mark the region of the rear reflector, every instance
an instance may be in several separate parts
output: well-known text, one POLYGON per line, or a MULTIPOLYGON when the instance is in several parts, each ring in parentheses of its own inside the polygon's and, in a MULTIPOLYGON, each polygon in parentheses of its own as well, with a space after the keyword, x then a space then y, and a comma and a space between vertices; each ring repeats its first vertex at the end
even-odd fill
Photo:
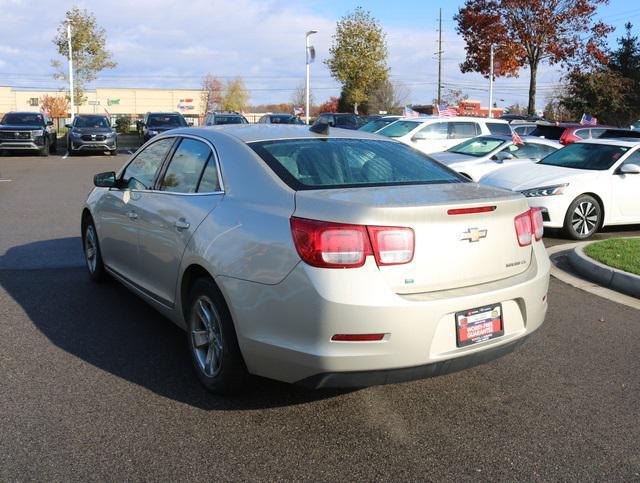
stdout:
POLYGON ((383 339, 385 334, 381 333, 379 334, 336 334, 330 339, 333 341, 349 341, 347 342, 356 341, 379 341, 383 339))
POLYGON ((482 213, 495 211, 496 206, 483 206, 481 207, 462 208, 456 209, 449 209, 447 212, 448 215, 460 215, 465 214, 482 213))

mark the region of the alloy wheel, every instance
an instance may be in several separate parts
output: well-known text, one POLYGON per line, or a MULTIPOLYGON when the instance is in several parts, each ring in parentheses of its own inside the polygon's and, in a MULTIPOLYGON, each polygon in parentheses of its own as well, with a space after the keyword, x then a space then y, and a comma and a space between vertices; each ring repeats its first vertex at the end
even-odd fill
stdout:
POLYGON ((193 351, 200 370, 208 377, 214 377, 220 373, 223 353, 223 339, 219 314, 216 310, 210 298, 205 295, 201 295, 195 301, 191 315, 192 319, 191 324, 191 334, 193 351))
POLYGON ((577 205, 572 215, 571 223, 575 232, 580 235, 587 235, 596 229, 598 222, 598 212, 596 207, 591 201, 583 201, 577 205))
POLYGON ((95 232, 93 225, 89 225, 86 230, 85 235, 84 245, 85 251, 85 256, 88 268, 91 273, 95 273, 97 265, 97 244, 95 232))

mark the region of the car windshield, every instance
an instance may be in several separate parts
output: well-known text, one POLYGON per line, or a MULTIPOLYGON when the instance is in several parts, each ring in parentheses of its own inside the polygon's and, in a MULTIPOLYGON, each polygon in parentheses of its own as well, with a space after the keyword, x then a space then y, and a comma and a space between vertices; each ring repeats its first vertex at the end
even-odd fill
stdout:
POLYGON ((395 121, 392 120, 375 119, 375 120, 370 121, 363 125, 359 130, 367 132, 375 132, 395 121))
POLYGON ((387 141, 352 139, 298 139, 296 140, 276 140, 251 143, 252 148, 283 181, 295 190, 379 186, 414 185, 421 184, 466 182, 466 179, 423 154, 403 144, 387 141))
POLYGON ((292 116, 271 116, 270 120, 271 124, 303 124, 301 120, 296 116, 290 115, 292 116))
POLYGON ((245 119, 243 117, 239 116, 222 116, 216 115, 215 118, 215 124, 217 125, 236 124, 242 124, 246 123, 245 119))
POLYGON ((396 137, 401 137, 407 134, 418 127, 422 123, 413 121, 403 121, 399 120, 390 124, 379 131, 378 135, 379 134, 389 137, 395 138, 396 137))
POLYGON ((150 115, 147 122, 148 127, 152 128, 155 127, 181 127, 187 125, 183 117, 179 115, 175 114, 167 114, 165 115, 150 115))
POLYGON ((106 117, 102 116, 89 116, 91 117, 77 116, 74 121, 74 127, 81 128, 110 128, 110 124, 106 117))
POLYGON ((42 114, 30 113, 7 113, 3 118, 1 124, 6 125, 15 125, 19 126, 24 125, 24 126, 31 125, 43 125, 44 123, 42 114))
POLYGON ((484 156, 508 142, 504 140, 496 138, 472 138, 457 145, 447 150, 447 151, 452 153, 480 157, 484 156))
POLYGON ((539 164, 586 170, 609 170, 630 148, 620 146, 588 143, 574 143, 546 156, 539 164))

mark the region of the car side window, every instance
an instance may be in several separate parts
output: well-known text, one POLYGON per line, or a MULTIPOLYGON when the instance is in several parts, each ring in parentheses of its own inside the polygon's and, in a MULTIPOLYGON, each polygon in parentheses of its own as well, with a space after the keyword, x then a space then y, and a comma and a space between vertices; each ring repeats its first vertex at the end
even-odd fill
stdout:
POLYGON ((135 189, 139 190, 152 189, 153 183, 157 173, 165 158, 176 138, 164 138, 149 145, 136 156, 126 168, 122 176, 122 180, 123 186, 127 189, 135 189))
POLYGON ((221 187, 220 183, 218 170, 215 158, 212 154, 208 160, 207 165, 206 165, 199 184, 197 190, 198 193, 208 193, 217 192, 221 191, 221 187))
POLYGON ((160 190, 164 191, 182 193, 195 193, 205 166, 212 154, 211 150, 208 145, 203 142, 188 138, 183 138, 171 159, 161 182, 160 190))
POLYGON ((587 139, 591 138, 589 129, 579 129, 574 132, 574 134, 578 137, 582 139, 587 139))
POLYGON ((602 128, 594 128, 590 129, 590 137, 593 138, 598 138, 604 133, 606 129, 602 128))
POLYGON ((449 122, 449 139, 459 139, 470 138, 476 136, 476 123, 472 122, 449 122))
POLYGON ((448 122, 436 122, 426 126, 420 130, 420 133, 424 133, 426 139, 437 140, 447 139, 448 133, 448 122))
POLYGON ((631 164, 635 164, 640 166, 640 151, 636 151, 636 152, 630 155, 622 164, 624 165, 631 164))

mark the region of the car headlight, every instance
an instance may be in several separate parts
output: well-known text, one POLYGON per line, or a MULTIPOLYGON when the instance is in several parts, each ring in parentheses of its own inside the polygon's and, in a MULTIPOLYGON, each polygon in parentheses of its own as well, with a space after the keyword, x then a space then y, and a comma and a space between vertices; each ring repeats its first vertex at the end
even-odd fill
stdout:
POLYGON ((547 196, 560 195, 564 193, 566 187, 569 186, 569 182, 564 184, 557 185, 535 188, 521 191, 522 194, 527 197, 538 197, 547 196))
POLYGON ((81 133, 77 132, 73 132, 72 130, 71 135, 72 137, 79 138, 81 137, 81 133))
POLYGON ((31 131, 33 137, 43 136, 44 134, 44 130, 35 130, 31 131))
POLYGON ((150 130, 149 129, 148 134, 154 136, 152 135, 157 135, 158 133, 159 132, 154 130, 150 130))
POLYGON ((111 132, 107 134, 107 137, 111 138, 116 137, 116 132, 111 132))

